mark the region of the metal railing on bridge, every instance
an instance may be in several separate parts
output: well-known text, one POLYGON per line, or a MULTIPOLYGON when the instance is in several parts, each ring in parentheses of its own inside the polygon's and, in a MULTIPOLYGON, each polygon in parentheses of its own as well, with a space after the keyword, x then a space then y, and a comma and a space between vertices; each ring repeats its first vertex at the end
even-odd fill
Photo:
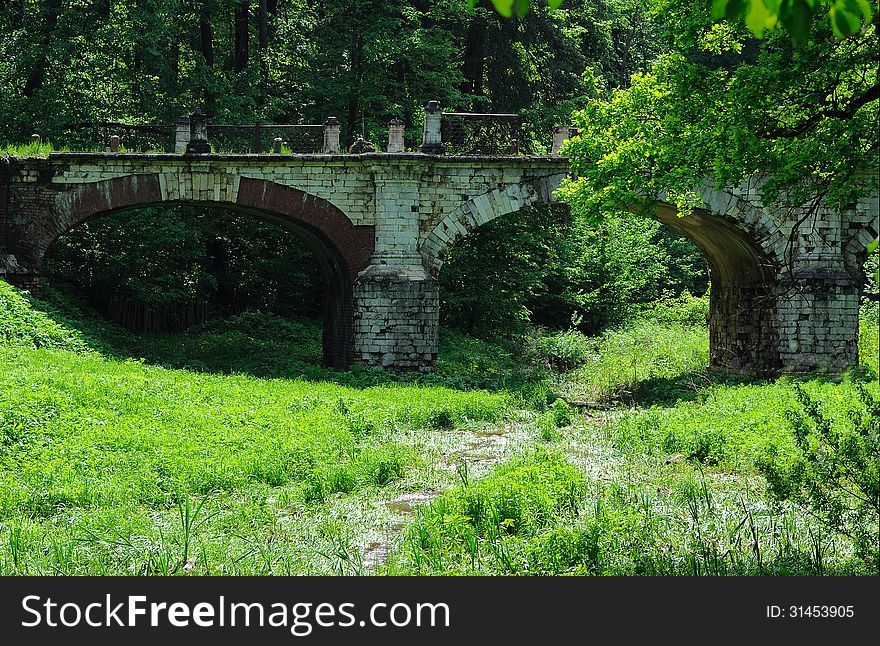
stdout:
MULTIPOLYGON (((142 153, 237 154, 330 154, 379 152, 374 145, 359 139, 346 151, 340 145, 340 122, 331 116, 322 124, 210 124, 204 114, 197 113, 167 125, 140 125, 115 122, 78 123, 61 129, 62 142, 69 150, 142 153)), ((562 143, 575 130, 569 126, 538 129, 519 114, 443 112, 437 102, 433 101, 426 106, 422 143, 417 149, 406 150, 404 143, 404 122, 394 118, 388 127, 387 153, 419 152, 428 154, 452 156, 493 156, 558 155, 562 143)), ((35 133, 31 139, 40 139, 35 133)))
POLYGON ((207 138, 214 151, 236 153, 242 152, 260 154, 266 152, 275 152, 276 141, 280 139, 280 148, 277 152, 288 154, 319 154, 323 152, 324 126, 320 124, 292 125, 269 124, 237 125, 207 124, 207 138))
POLYGON ((174 152, 176 127, 172 125, 136 125, 117 122, 87 122, 68 125, 61 129, 61 141, 67 149, 87 151, 109 151, 114 137, 118 138, 114 144, 117 149, 134 152, 174 152))
POLYGON ((486 155, 515 156, 520 154, 522 135, 523 117, 516 114, 500 114, 443 112, 441 120, 441 141, 445 148, 444 155, 486 155))

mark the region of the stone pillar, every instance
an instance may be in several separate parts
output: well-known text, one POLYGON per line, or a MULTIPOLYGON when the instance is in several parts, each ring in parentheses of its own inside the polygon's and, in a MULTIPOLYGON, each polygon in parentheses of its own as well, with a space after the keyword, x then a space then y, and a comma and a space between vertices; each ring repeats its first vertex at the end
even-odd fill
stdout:
POLYGON ((117 135, 112 135, 110 138, 110 142, 109 151, 115 153, 119 152, 120 146, 120 137, 117 135))
POLYGON ((389 153, 402 153, 405 151, 404 142, 404 135, 405 125, 403 121, 397 118, 393 118, 389 124, 389 137, 387 151, 389 153))
POLYGON ((840 373, 858 364, 858 331, 860 286, 842 267, 834 267, 838 262, 800 263, 793 268, 781 268, 777 286, 776 325, 781 369, 782 373, 806 373, 811 372, 840 373))
POLYGON ((31 135, 31 142, 32 144, 41 145, 41 136, 35 133, 31 135))
POLYGON ((417 247, 419 230, 419 179, 401 178, 376 170, 374 174, 376 214, 376 246, 370 265, 358 275, 353 288, 354 361, 369 366, 395 370, 433 370, 436 364, 439 339, 439 296, 435 279, 425 270, 417 247))
POLYGON ((770 286, 759 282, 744 285, 733 281, 729 282, 717 281, 713 278, 710 291, 710 315, 709 319, 710 359, 709 364, 711 368, 734 373, 762 376, 775 376, 779 370, 779 360, 777 334, 774 324, 775 297, 770 286))
POLYGON ((181 116, 176 121, 175 152, 182 153, 186 151, 190 138, 191 131, 190 118, 187 116, 181 116))
POLYGON ((425 108, 425 119, 423 135, 423 142, 420 147, 420 152, 427 154, 432 154, 441 155, 445 153, 445 148, 442 143, 441 128, 442 112, 438 101, 430 101, 425 108))
POLYGON ((354 314, 354 361, 363 365, 398 371, 408 370, 431 371, 435 368, 439 341, 439 296, 436 282, 420 264, 407 266, 378 264, 372 264, 361 272, 355 282, 353 290, 354 314))
POLYGON ((563 125, 553 127, 552 146, 551 154, 554 156, 558 156, 564 141, 570 137, 570 127, 563 125))
POLYGON ((211 148, 208 142, 207 129, 207 118, 205 114, 201 113, 194 113, 190 118, 190 139, 186 146, 185 153, 196 154, 207 154, 211 152, 211 148))
POLYGON ((281 152, 283 141, 281 137, 277 137, 273 139, 273 153, 280 154, 281 152))
POLYGON ((324 124, 324 141, 323 152, 326 154, 339 154, 341 150, 340 145, 340 124, 337 118, 333 117, 328 117, 324 124))

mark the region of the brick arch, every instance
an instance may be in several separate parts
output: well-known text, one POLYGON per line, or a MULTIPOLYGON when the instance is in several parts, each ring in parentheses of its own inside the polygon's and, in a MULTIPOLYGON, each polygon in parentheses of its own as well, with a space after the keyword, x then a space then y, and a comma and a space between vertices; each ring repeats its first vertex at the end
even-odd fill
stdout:
POLYGON ((339 209, 328 201, 294 188, 269 181, 226 174, 209 174, 195 179, 188 172, 185 177, 171 177, 167 174, 146 174, 130 175, 82 185, 56 195, 53 216, 32 240, 30 252, 31 265, 38 268, 50 244, 65 232, 93 217, 104 213, 159 204, 189 203, 207 205, 250 213, 291 230, 315 251, 324 280, 323 337, 324 363, 338 369, 347 369, 353 357, 352 282, 359 272, 369 265, 375 242, 374 226, 357 226, 339 209))
POLYGON ((681 217, 674 206, 658 200, 656 219, 681 234, 699 247, 710 268, 710 310, 709 314, 710 366, 736 372, 772 374, 779 366, 778 340, 773 320, 777 296, 773 289, 778 265, 775 254, 767 250, 751 227, 729 215, 711 212, 705 209, 695 209, 688 215, 681 217))
POLYGON ((40 237, 38 251, 43 253, 56 238, 68 230, 98 214, 130 208, 173 202, 203 203, 226 208, 251 210, 305 229, 313 234, 337 253, 343 264, 346 275, 353 280, 359 272, 368 266, 375 244, 374 226, 357 226, 338 208, 326 200, 288 186, 264 180, 230 175, 205 173, 204 183, 218 188, 192 189, 192 179, 189 184, 183 184, 188 190, 174 189, 168 185, 168 175, 152 174, 130 175, 82 185, 58 195, 55 206, 56 216, 40 237), (229 177, 227 181, 218 181, 218 176, 229 177))
POLYGON ((497 218, 517 211, 526 206, 553 201, 553 193, 563 174, 520 184, 509 184, 469 199, 446 215, 421 242, 419 248, 425 266, 434 277, 438 275, 446 257, 453 246, 476 228, 497 218))

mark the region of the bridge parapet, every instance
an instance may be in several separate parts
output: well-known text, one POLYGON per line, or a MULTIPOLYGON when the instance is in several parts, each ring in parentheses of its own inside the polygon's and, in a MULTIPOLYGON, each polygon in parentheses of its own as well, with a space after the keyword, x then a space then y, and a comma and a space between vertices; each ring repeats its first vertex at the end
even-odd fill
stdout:
MULTIPOLYGON (((266 153, 307 155, 320 154, 343 154, 345 150, 340 141, 341 125, 337 118, 330 116, 321 124, 211 124, 203 113, 179 117, 174 124, 132 124, 116 122, 90 122, 70 124, 52 132, 32 135, 49 139, 69 150, 81 152, 108 152, 161 154, 165 153, 208 154, 259 154, 266 153)), ((558 154, 561 143, 568 133, 568 126, 554 127, 552 137, 549 128, 545 136, 533 135, 525 141, 525 119, 518 114, 488 114, 443 112, 438 102, 432 101, 425 106, 422 144, 411 151, 432 155, 503 156, 558 154)), ((388 125, 387 153, 405 153, 405 123, 394 117, 388 125)), ((382 148, 373 142, 373 148, 382 148)))

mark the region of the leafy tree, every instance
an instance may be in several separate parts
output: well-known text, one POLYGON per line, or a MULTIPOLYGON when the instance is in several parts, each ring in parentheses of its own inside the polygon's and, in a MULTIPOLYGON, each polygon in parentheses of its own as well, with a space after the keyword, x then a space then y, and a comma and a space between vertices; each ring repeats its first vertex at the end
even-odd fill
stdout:
POLYGON ((703 294, 708 287, 706 265, 699 249, 656 221, 638 218, 610 216, 596 225, 574 216, 562 204, 528 209, 481 227, 454 247, 440 274, 441 312, 444 324, 484 338, 522 333, 532 324, 559 330, 574 326, 584 332, 593 334, 607 326, 622 322, 646 304, 663 297, 684 293, 703 294))
POLYGON ((772 32, 763 43, 751 38, 744 28, 712 22, 707 3, 692 3, 679 0, 657 0, 654 9, 667 15, 667 29, 677 48, 661 57, 648 73, 636 75, 630 88, 607 91, 599 75, 592 78, 593 101, 574 118, 583 132, 565 148, 577 178, 567 183, 562 193, 579 212, 595 217, 625 205, 638 205, 647 210, 661 191, 685 213, 702 202, 696 190, 709 177, 719 186, 739 184, 744 178, 772 169, 772 175, 765 187, 765 200, 798 205, 820 198, 843 205, 877 188, 878 138, 878 29, 868 30, 840 42, 825 21, 816 16, 811 23, 811 38, 795 50, 784 32, 772 32))
POLYGON ((874 12, 869 0, 797 0, 793 1, 777 0, 712 0, 712 15, 715 20, 727 19, 743 21, 756 37, 761 37, 765 31, 783 28, 790 34, 794 43, 802 44, 809 38, 813 19, 827 9, 830 26, 838 38, 844 38, 859 31, 866 24, 871 22, 874 12))
POLYGON ((116 213, 90 220, 60 237, 48 252, 46 266, 52 279, 65 282, 111 318, 137 330, 174 331, 208 318, 233 315, 252 310, 316 318, 320 315, 321 281, 316 260, 295 236, 277 227, 234 213, 201 208, 180 206, 169 209, 152 208, 116 213))

